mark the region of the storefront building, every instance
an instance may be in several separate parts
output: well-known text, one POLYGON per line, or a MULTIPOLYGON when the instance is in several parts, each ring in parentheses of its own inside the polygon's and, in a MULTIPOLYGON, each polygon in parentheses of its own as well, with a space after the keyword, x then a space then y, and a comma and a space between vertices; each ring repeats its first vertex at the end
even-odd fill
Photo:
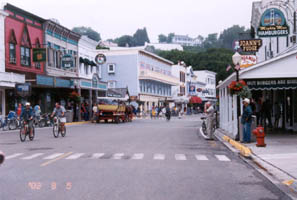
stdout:
POLYGON ((172 68, 172 75, 178 78, 179 80, 179 85, 177 86, 172 86, 172 97, 175 104, 175 106, 180 107, 183 111, 187 106, 187 105, 189 102, 189 97, 187 97, 186 92, 186 81, 187 67, 184 63, 180 62, 176 65, 173 65, 172 68))
MULTIPOLYGON (((31 84, 35 80, 37 75, 43 75, 45 71, 44 70, 44 63, 37 62, 33 62, 33 48, 37 47, 41 47, 44 42, 43 37, 43 27, 42 25, 45 20, 41 18, 16 7, 10 4, 6 4, 4 7, 5 12, 9 14, 5 19, 5 70, 8 72, 13 72, 23 74, 26 82, 31 84)), ((34 95, 29 98, 22 98, 16 95, 14 87, 13 89, 6 89, 6 114, 8 110, 14 110, 17 102, 21 102, 26 100, 33 101, 37 100, 34 95)), ((15 78, 12 74, 11 76, 12 82, 15 78)), ((23 79, 20 75, 18 79, 23 79)))
POLYGON ((179 79, 171 74, 171 67, 173 63, 156 55, 143 50, 131 49, 124 49, 126 50, 100 51, 100 52, 106 55, 106 63, 102 67, 102 77, 103 81, 107 82, 109 88, 128 88, 131 97, 134 97, 142 107, 143 111, 148 111, 154 106, 161 106, 167 101, 172 101, 172 91, 171 86, 179 86, 179 79))

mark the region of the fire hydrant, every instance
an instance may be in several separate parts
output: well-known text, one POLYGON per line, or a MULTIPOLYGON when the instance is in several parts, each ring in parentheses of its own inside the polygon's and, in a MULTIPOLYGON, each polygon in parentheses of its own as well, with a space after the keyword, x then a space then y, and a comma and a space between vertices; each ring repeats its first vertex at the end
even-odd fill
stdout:
POLYGON ((256 136, 257 143, 256 146, 259 147, 266 147, 266 145, 264 141, 265 135, 264 128, 260 126, 258 127, 255 129, 254 129, 252 133, 256 136))

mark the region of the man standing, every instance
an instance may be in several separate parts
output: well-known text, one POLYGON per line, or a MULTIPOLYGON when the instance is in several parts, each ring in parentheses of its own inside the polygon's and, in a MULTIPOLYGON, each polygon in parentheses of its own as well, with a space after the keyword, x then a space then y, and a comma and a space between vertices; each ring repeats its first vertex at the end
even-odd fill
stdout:
POLYGON ((252 114, 252 110, 250 105, 250 100, 247 98, 246 97, 243 101, 244 107, 243 114, 241 120, 242 125, 243 123, 243 143, 250 143, 251 139, 251 130, 252 114))
POLYGON ((213 125, 214 127, 215 111, 215 110, 212 104, 210 103, 212 102, 207 102, 205 105, 205 112, 207 115, 206 123, 207 129, 208 138, 209 140, 213 140, 213 136, 214 130, 213 125))

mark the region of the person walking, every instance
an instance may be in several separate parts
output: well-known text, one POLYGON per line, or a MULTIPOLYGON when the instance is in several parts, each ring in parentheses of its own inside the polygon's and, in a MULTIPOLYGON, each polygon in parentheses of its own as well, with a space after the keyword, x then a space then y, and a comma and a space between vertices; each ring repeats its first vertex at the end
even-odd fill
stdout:
POLYGON ((97 121, 97 117, 98 107, 96 103, 95 103, 92 109, 93 113, 92 119, 92 123, 96 122, 97 121))
POLYGON ((261 99, 258 99, 256 102, 255 108, 255 112, 257 120, 257 125, 259 125, 261 123, 262 119, 261 120, 262 116, 261 118, 262 114, 261 115, 262 106, 261 99))
POLYGON ((274 112, 275 119, 274 124, 274 128, 276 128, 276 130, 279 126, 279 121, 281 114, 281 108, 278 102, 275 103, 274 112))
POLYGON ((213 136, 214 130, 213 126, 214 124, 215 110, 212 104, 210 103, 212 102, 207 102, 205 105, 205 112, 207 116, 206 117, 206 122, 207 130, 208 140, 213 140, 213 136))
POLYGON ((272 128, 271 113, 272 106, 269 99, 268 99, 263 103, 263 107, 264 121, 264 127, 266 127, 266 119, 267 119, 269 124, 268 125, 269 128, 272 128))
POLYGON ((247 98, 246 97, 243 101, 244 107, 243 113, 242 115, 241 122, 243 125, 243 143, 250 143, 251 141, 251 132, 252 114, 252 110, 250 105, 250 100, 247 98))

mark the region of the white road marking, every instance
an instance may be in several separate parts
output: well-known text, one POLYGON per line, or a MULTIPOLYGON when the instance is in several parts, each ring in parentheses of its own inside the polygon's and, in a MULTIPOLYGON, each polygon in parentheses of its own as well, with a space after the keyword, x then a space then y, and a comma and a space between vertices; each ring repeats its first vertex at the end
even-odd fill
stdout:
POLYGON ((64 159, 71 160, 78 159, 79 158, 85 154, 86 153, 76 153, 64 159))
POLYGON ((200 161, 205 161, 209 159, 204 155, 195 155, 196 159, 200 161))
POLYGON ((154 155, 153 159, 156 160, 165 160, 165 155, 163 154, 154 154, 154 155))
POLYGON ((42 155, 44 155, 44 153, 35 153, 37 154, 33 154, 33 155, 21 158, 21 159, 26 160, 32 159, 38 157, 42 155))
POLYGON ((230 161, 230 160, 227 156, 223 155, 215 155, 219 161, 230 161))
POLYGON ((140 153, 136 153, 138 154, 134 154, 131 158, 133 160, 140 160, 144 158, 144 154, 140 153))
POLYGON ((179 161, 182 161, 187 160, 186 156, 183 154, 175 154, 175 159, 179 161))
POLYGON ((102 153, 94 153, 91 158, 92 159, 97 159, 102 157, 106 154, 102 153))
POLYGON ((18 157, 24 154, 22 153, 16 153, 9 156, 6 156, 5 158, 6 160, 18 157))
POLYGON ((124 155, 124 153, 115 153, 117 154, 112 154, 114 155, 110 158, 113 159, 118 160, 122 159, 122 158, 124 155))
POLYGON ((65 153, 57 153, 53 154, 42 159, 44 159, 49 160, 54 159, 64 154, 65 153))

